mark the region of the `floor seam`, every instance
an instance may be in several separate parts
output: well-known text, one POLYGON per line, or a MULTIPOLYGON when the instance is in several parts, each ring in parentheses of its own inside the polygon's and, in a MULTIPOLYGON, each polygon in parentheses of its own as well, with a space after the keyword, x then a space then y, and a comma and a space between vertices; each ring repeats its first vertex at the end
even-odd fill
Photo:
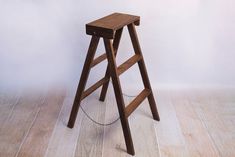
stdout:
POLYGON ((29 133, 33 126, 37 118, 39 113, 41 110, 41 105, 43 105, 45 102, 45 96, 43 100, 41 104, 40 102, 40 105, 37 106, 39 107, 33 120, 31 124, 30 125, 30 126, 23 139, 19 147, 17 153, 16 151, 15 157, 19 157, 18 156, 22 147, 25 142, 27 137, 28 137, 29 133))

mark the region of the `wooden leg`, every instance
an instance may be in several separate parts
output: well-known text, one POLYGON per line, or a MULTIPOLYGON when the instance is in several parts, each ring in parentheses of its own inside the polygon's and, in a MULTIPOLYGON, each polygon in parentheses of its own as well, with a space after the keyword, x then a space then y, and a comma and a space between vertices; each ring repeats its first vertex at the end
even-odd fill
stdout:
POLYGON ((77 90, 75 98, 71 112, 69 120, 68 125, 69 128, 73 128, 77 115, 79 107, 81 102, 82 94, 85 88, 87 81, 89 73, 91 68, 90 67, 92 62, 98 45, 99 39, 99 37, 93 36, 92 37, 88 51, 85 62, 83 68, 81 76, 77 90))
MULTIPOLYGON (((117 30, 115 34, 115 37, 113 43, 113 47, 115 55, 116 56, 120 41, 123 29, 122 27, 121 29, 117 30)), ((106 82, 103 86, 101 91, 100 98, 99 100, 102 101, 104 101, 106 96, 107 91, 109 83, 110 82, 106 82)), ((110 79, 110 75, 108 66, 110 65, 108 64, 106 69, 105 78, 106 78, 110 79)))
POLYGON ((141 55, 142 57, 142 58, 138 63, 138 64, 142 78, 145 88, 151 90, 151 94, 148 96, 148 100, 150 105, 151 111, 154 119, 160 121, 160 118, 157 110, 156 103, 154 99, 153 94, 150 83, 147 72, 143 57, 141 49, 139 43, 137 35, 134 24, 130 24, 129 26, 128 24, 128 28, 132 43, 132 44, 134 48, 135 53, 141 55))
POLYGON ((113 82, 113 86, 117 103, 120 117, 121 122, 125 140, 127 149, 127 152, 132 155, 134 155, 135 154, 133 144, 131 135, 129 125, 126 114, 125 113, 125 106, 123 98, 122 91, 120 84, 120 82, 117 71, 117 67, 115 59, 115 56, 111 40, 109 39, 104 39, 104 42, 107 56, 109 64, 109 69, 111 77, 113 82))

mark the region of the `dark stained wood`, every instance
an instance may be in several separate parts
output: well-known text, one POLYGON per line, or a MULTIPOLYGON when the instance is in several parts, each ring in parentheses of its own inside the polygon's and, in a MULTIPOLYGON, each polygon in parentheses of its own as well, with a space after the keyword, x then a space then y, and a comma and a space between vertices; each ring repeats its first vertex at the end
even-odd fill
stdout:
POLYGON ((118 70, 118 75, 121 75, 123 73, 136 63, 142 59, 141 55, 137 55, 137 54, 133 56, 126 61, 122 64, 119 66, 117 70, 118 70))
POLYGON ((151 92, 150 90, 146 89, 144 89, 131 103, 127 106, 125 110, 127 118, 128 117, 129 117, 134 110, 141 104, 146 97, 148 97, 151 92))
POLYGON ((83 99, 90 95, 90 94, 100 87, 104 84, 109 81, 109 78, 105 78, 105 77, 101 79, 89 88, 83 92, 81 100, 82 99, 83 99))
POLYGON ((93 60, 98 44, 100 38, 95 36, 92 36, 92 37, 88 51, 86 59, 84 64, 83 69, 80 80, 77 90, 75 98, 71 112, 69 120, 68 125, 69 128, 73 128, 77 115, 81 100, 83 91, 84 91, 86 83, 87 83, 88 76, 91 68, 91 64, 93 60))
MULTIPOLYGON (((142 58, 138 63, 138 64, 140 71, 143 83, 145 88, 151 90, 151 94, 148 97, 148 99, 150 106, 151 111, 154 119, 158 121, 160 121, 160 119, 156 105, 156 103, 153 96, 151 87, 147 72, 146 67, 144 61, 144 59, 142 58)), ((134 24, 129 24, 128 27, 129 33, 131 38, 132 44, 134 48, 135 53, 142 56, 143 58, 142 52, 140 46, 137 35, 134 24)))
POLYGON ((109 68, 113 84, 113 86, 114 90, 119 113, 122 126, 125 140, 127 149, 127 152, 132 155, 134 155, 135 154, 133 144, 131 135, 129 125, 127 118, 127 117, 125 114, 125 106, 123 97, 122 92, 121 85, 120 87, 120 82, 117 71, 117 67, 115 59, 114 51, 113 49, 111 40, 107 39, 104 38, 105 47, 108 59, 109 64, 109 68))
MULTIPOLYGON (((118 30, 117 30, 115 34, 115 37, 113 43, 113 47, 115 55, 116 57, 118 49, 121 37, 123 30, 123 28, 122 28, 118 30)), ((104 101, 106 96, 107 91, 109 83, 110 82, 106 82, 103 86, 101 91, 100 98, 99 100, 102 101, 104 101)), ((109 79, 110 79, 110 75, 109 68, 108 69, 109 65, 108 63, 106 70, 105 77, 109 79)))
POLYGON ((110 15, 94 21, 90 23, 86 24, 86 33, 89 35, 93 35, 106 38, 109 39, 113 39, 115 34, 115 31, 129 24, 134 23, 135 25, 139 25, 140 17, 138 16, 131 15, 119 13, 114 13, 110 15))
POLYGON ((107 58, 105 53, 103 54, 98 57, 94 59, 91 65, 91 67, 93 67, 105 60, 107 58))
POLYGON ((68 125, 71 129, 74 125, 74 124, 81 101, 83 99, 89 95, 98 88, 103 85, 100 97, 100 101, 104 101, 109 83, 110 78, 111 76, 112 81, 117 104, 121 122, 128 154, 134 155, 135 153, 129 126, 128 117, 143 101, 147 96, 153 117, 156 120, 160 120, 153 95, 144 61, 143 57, 135 29, 135 25, 139 25, 140 17, 126 14, 115 13, 90 23, 86 25, 86 30, 87 34, 92 35, 92 39, 90 45, 85 63, 83 69, 76 95, 71 113, 68 125), (125 106, 121 87, 120 83, 119 76, 135 64, 138 63, 145 89, 126 107, 125 106), (116 56, 124 26, 128 26, 128 28, 132 43, 133 47, 134 47, 135 55, 130 58, 118 67, 116 63, 116 56), (107 58, 108 59, 108 63, 105 75, 105 77, 100 80, 89 88, 84 92, 85 87, 90 70, 93 67, 101 62, 107 58), (94 59, 94 57, 100 37, 103 37, 106 53, 94 59))
MULTIPOLYGON (((89 88, 83 92, 81 99, 81 100, 85 98, 91 94, 93 92, 101 86, 103 85, 103 86, 102 90, 103 89, 101 93, 104 92, 104 88, 105 89, 105 93, 102 94, 105 94, 101 97, 104 98, 106 94, 109 81, 110 77, 108 70, 107 69, 106 75, 105 77, 101 79, 89 88)), ((118 74, 119 75, 121 75, 123 73, 136 63, 142 58, 140 55, 135 55, 122 64, 117 68, 118 74)), ((104 100, 103 98, 102 100, 104 100)))

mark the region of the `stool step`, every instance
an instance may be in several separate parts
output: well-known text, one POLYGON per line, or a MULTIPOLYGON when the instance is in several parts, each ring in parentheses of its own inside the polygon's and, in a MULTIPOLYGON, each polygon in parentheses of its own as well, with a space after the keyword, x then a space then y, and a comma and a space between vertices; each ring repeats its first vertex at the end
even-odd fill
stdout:
MULTIPOLYGON (((118 75, 120 75, 127 70, 137 62, 141 60, 142 59, 141 55, 135 55, 133 56, 126 61, 117 68, 118 72, 118 75)), ((106 59, 107 58, 106 54, 103 54, 93 60, 92 65, 91 63, 91 67, 94 67, 95 66, 106 59)))
POLYGON ((121 75, 123 73, 132 66, 136 63, 142 59, 141 55, 136 54, 136 55, 133 56, 126 61, 117 68, 118 74, 119 75, 121 75))
POLYGON ((107 57, 105 53, 103 54, 98 57, 94 59, 91 65, 91 67, 94 67, 95 66, 106 59, 107 57))
POLYGON ((140 18, 141 17, 132 15, 119 13, 114 13, 112 14, 97 20, 90 23, 86 24, 86 33, 89 35, 93 35, 101 37, 104 37, 109 39, 113 39, 116 31, 117 30, 123 27, 132 23, 136 24, 134 25, 139 25, 140 21, 140 18))
POLYGON ((132 112, 141 104, 146 97, 148 97, 151 92, 152 91, 148 89, 144 89, 129 105, 125 108, 126 117, 129 117, 132 112))
POLYGON ((109 81, 109 78, 105 78, 105 77, 101 79, 86 90, 83 92, 81 99, 83 99, 90 95, 90 94, 100 87, 105 83, 109 81))
MULTIPOLYGON (((141 55, 135 55, 133 56, 126 61, 117 68, 118 74, 119 75, 121 75, 123 73, 137 62, 142 59, 141 55)), ((105 78, 105 77, 101 79, 86 90, 83 93, 81 99, 83 99, 90 95, 90 94, 101 86, 109 81, 109 78, 105 78)), ((105 59, 106 59, 106 54, 104 54, 100 56, 95 59, 91 65, 91 67, 93 67, 98 64, 105 59)))

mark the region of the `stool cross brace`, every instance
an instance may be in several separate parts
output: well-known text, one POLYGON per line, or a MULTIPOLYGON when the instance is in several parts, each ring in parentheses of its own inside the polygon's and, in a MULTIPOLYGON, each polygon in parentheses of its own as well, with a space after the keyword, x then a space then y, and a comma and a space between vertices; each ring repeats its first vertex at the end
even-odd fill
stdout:
POLYGON ((82 72, 80 80, 71 112, 68 124, 68 128, 73 128, 76 118, 81 101, 97 89, 102 86, 100 97, 99 101, 104 101, 107 91, 110 79, 111 77, 112 81, 114 90, 119 113, 123 131, 127 149, 127 152, 132 155, 136 154, 135 153, 129 125, 128 118, 131 114, 141 103, 146 98, 148 98, 149 103, 152 114, 154 119, 158 121, 160 120, 150 83, 144 61, 142 53, 137 36, 135 25, 139 25, 139 17, 125 14, 115 13, 113 14, 101 19, 87 25, 87 34, 93 35, 92 37, 82 72), (119 76, 136 63, 138 63, 138 65, 145 89, 126 107, 125 106, 119 76), (117 67, 116 60, 116 56, 124 26, 127 26, 135 53, 135 55, 130 58, 121 65, 117 67), (87 81, 91 68, 95 66, 101 62, 107 58, 108 62, 106 72, 104 78, 103 78, 89 88, 85 90, 85 88, 87 81), (102 55, 94 59, 95 54, 99 41, 100 37, 102 37, 104 42, 106 52, 102 55), (103 26, 101 27, 99 21, 106 26, 111 27, 109 22, 115 15, 116 21, 119 23, 118 27, 112 27, 112 31, 106 31, 102 28, 108 28, 103 26), (95 31, 94 25, 99 26, 99 30, 95 31), (90 25, 93 28, 89 28, 90 25))

